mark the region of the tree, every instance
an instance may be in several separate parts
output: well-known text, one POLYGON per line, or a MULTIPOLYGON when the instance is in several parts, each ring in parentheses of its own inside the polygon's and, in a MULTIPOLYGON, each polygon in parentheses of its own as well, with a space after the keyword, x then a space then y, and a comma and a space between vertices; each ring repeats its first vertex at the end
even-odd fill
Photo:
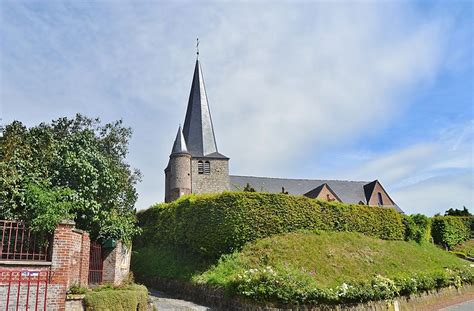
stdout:
POLYGON ((256 191, 248 182, 245 187, 243 189, 244 192, 256 192, 256 191))
POLYGON ((93 239, 101 239, 113 238, 128 241, 138 232, 135 222, 135 214, 134 205, 137 199, 135 185, 140 179, 140 171, 132 170, 125 160, 128 150, 128 142, 132 133, 131 129, 123 126, 121 121, 101 125, 99 119, 91 119, 78 114, 73 119, 61 118, 49 124, 44 123, 28 128, 17 120, 0 129, 0 214, 0 218, 26 220, 35 230, 52 231, 61 219, 70 217, 74 219, 78 228, 88 231, 93 239))
POLYGON ((464 206, 463 205, 463 210, 450 208, 450 209, 445 212, 445 216, 471 216, 471 214, 468 209, 464 206))

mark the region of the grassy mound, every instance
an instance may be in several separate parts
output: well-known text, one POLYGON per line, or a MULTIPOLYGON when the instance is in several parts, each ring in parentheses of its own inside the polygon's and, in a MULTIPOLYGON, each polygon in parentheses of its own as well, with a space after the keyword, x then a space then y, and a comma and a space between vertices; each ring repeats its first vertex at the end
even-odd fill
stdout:
POLYGON ((417 292, 450 286, 460 286, 474 281, 474 272, 467 262, 429 243, 418 244, 414 242, 383 240, 351 232, 299 231, 270 237, 246 244, 241 251, 222 256, 218 262, 211 262, 194 254, 185 253, 167 248, 148 247, 136 249, 132 259, 132 270, 143 283, 156 277, 163 279, 178 279, 197 284, 203 284, 224 289, 231 295, 245 297, 259 303, 296 304, 355 302, 388 299, 417 292))
POLYGON ((465 257, 473 257, 474 259, 474 239, 470 239, 456 246, 451 250, 455 253, 457 253, 462 255, 465 257))
POLYGON ((282 268, 288 270, 299 271, 303 274, 310 275, 319 286, 329 288, 343 283, 367 281, 376 275, 392 278, 410 276, 415 274, 424 273, 465 266, 466 262, 430 244, 420 245, 414 242, 390 241, 368 237, 361 234, 346 232, 297 232, 266 238, 245 246, 242 251, 225 257, 216 265, 199 277, 200 280, 220 286, 224 286, 245 270, 254 269, 262 269, 270 265, 274 269, 282 268))

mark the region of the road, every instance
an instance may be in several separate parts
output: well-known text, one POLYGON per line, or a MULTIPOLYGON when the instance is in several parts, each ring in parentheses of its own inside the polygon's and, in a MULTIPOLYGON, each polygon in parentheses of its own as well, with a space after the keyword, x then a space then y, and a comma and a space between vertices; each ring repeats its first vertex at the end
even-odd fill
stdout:
POLYGON ((171 298, 162 292, 150 289, 150 298, 154 306, 160 311, 208 311, 213 310, 207 307, 200 305, 195 304, 195 303, 183 300, 171 298))
MULTIPOLYGON (((160 311, 212 311, 212 309, 208 307, 196 304, 192 302, 178 299, 171 298, 164 293, 159 291, 154 290, 150 290, 150 298, 154 306, 160 311)), ((440 308, 440 306, 435 306, 429 307, 425 310, 453 311, 474 311, 474 299, 467 301, 451 305, 446 307, 440 308)))
POLYGON ((457 304, 441 309, 439 310, 442 311, 470 311, 474 310, 474 300, 469 300, 471 301, 468 301, 457 304))

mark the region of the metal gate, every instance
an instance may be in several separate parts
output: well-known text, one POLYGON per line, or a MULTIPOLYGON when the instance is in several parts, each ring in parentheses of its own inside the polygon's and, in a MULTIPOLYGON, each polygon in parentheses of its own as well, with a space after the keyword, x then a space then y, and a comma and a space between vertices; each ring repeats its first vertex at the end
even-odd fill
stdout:
POLYGON ((103 263, 102 250, 102 245, 95 241, 91 241, 90 248, 89 272, 88 279, 89 284, 102 284, 103 263))
POLYGON ((0 270, 0 310, 5 310, 9 311, 16 310, 42 310, 46 311, 48 287, 49 283, 49 270, 0 270))

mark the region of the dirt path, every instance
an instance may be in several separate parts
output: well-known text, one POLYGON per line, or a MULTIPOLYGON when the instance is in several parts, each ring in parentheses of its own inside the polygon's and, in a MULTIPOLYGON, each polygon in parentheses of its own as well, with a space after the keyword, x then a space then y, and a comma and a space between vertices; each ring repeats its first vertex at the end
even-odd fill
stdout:
POLYGON ((154 306, 160 311, 202 311, 208 311, 213 310, 205 306, 199 305, 192 302, 178 299, 171 298, 162 292, 150 289, 150 298, 154 306))

